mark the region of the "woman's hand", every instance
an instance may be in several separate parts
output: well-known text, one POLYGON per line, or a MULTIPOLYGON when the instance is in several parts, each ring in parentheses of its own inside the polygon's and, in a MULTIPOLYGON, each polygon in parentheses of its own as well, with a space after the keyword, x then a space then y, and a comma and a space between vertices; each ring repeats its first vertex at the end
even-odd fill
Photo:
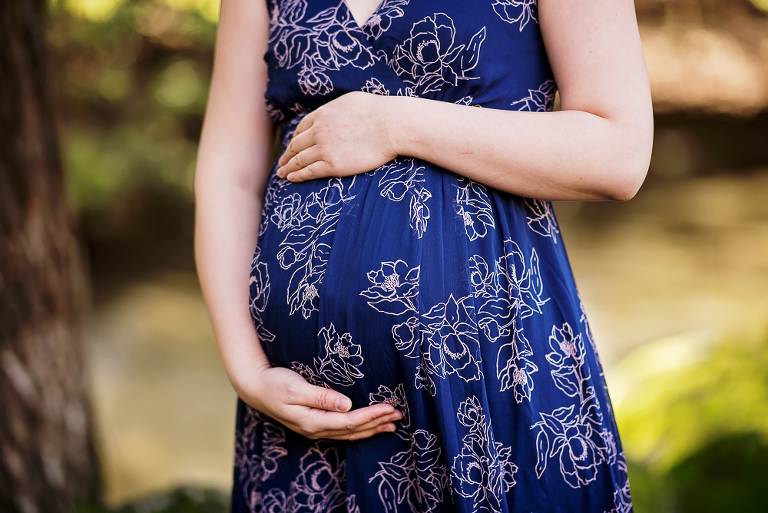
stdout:
POLYGON ((355 175, 373 170, 395 158, 397 154, 388 135, 387 116, 391 102, 387 101, 388 97, 355 91, 343 95, 308 114, 300 121, 290 142, 277 163, 281 166, 277 171, 278 176, 296 182, 330 176, 337 177, 355 175))
POLYGON ((293 431, 312 439, 326 438, 340 440, 355 440, 369 437, 382 432, 391 432, 395 430, 394 422, 403 418, 402 414, 391 405, 383 403, 369 406, 350 411, 351 400, 337 391, 309 384, 301 375, 287 368, 265 366, 249 374, 248 382, 240 382, 236 388, 244 401, 261 412, 275 419, 293 431))

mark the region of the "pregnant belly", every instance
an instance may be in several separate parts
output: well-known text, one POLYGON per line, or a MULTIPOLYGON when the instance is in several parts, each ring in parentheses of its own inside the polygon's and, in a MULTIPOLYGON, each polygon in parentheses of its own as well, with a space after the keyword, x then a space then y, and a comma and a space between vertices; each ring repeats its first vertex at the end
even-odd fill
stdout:
MULTIPOLYGON (((295 369, 313 383, 347 392, 356 404, 365 404, 381 385, 391 388, 404 381, 430 387, 428 380, 421 383, 420 364, 429 367, 426 372, 436 374, 460 372, 472 377, 480 373, 481 358, 477 346, 478 322, 473 316, 474 271, 492 269, 498 255, 504 255, 510 237, 530 248, 532 232, 526 223, 524 199, 496 191, 415 159, 397 159, 375 171, 351 177, 322 179, 294 184, 271 175, 265 195, 259 242, 255 251, 250 282, 251 312, 266 354, 273 364, 295 369)), ((524 268, 521 261, 511 271, 524 268)), ((530 259, 530 249, 526 249, 526 260, 530 259)))
POLYGON ((296 184, 271 176, 265 194, 259 242, 255 251, 250 280, 250 308, 264 350, 273 364, 294 369, 314 384, 334 388, 348 394, 356 404, 368 404, 369 393, 376 392, 379 385, 396 386, 401 380, 404 364, 411 368, 414 362, 402 360, 395 346, 392 329, 398 318, 378 315, 365 293, 373 284, 369 278, 387 261, 410 260, 417 266, 421 250, 421 238, 413 237, 409 222, 410 197, 401 193, 395 201, 382 194, 378 184, 387 173, 380 170, 352 177, 313 180, 296 184))

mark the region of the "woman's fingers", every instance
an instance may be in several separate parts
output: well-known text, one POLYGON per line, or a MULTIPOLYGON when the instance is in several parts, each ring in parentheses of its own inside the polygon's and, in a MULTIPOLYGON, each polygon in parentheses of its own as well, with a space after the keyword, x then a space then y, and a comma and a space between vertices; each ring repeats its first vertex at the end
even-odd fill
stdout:
POLYGON ((286 389, 287 394, 283 400, 286 407, 277 418, 294 430, 311 438, 357 439, 366 437, 386 430, 384 426, 395 426, 391 423, 402 419, 402 413, 396 410, 391 404, 379 403, 352 410, 352 401, 342 393, 323 387, 313 385, 296 375, 296 379, 290 380, 286 389))
POLYGON ((286 149, 277 162, 280 166, 284 166, 297 154, 315 144, 311 131, 306 131, 298 135, 294 134, 286 149))
POLYGON ((395 412, 390 405, 378 404, 345 413, 336 412, 304 407, 306 410, 300 413, 288 414, 286 419, 293 430, 313 439, 343 437, 353 433, 378 429, 384 424, 391 423, 402 418, 401 414, 395 412))
POLYGON ((333 176, 333 169, 328 163, 322 160, 318 160, 295 171, 286 174, 285 178, 286 178, 292 182, 298 183, 323 177, 333 176))
POLYGON ((363 431, 350 432, 346 434, 334 435, 323 437, 328 439, 352 441, 370 437, 377 434, 385 432, 395 432, 395 424, 389 423, 363 431))
POLYGON ((277 173, 281 178, 285 178, 288 174, 309 168, 316 172, 320 170, 320 168, 323 164, 320 150, 318 146, 311 146, 296 154, 278 169, 277 173))
POLYGON ((309 113, 304 116, 297 126, 294 132, 294 137, 307 131, 314 123, 317 114, 318 108, 309 113))
POLYGON ((341 393, 327 388, 313 385, 306 381, 297 374, 298 379, 292 380, 287 389, 287 395, 285 404, 300 406, 333 412, 348 412, 352 406, 352 402, 348 397, 341 393))
POLYGON ((395 409, 390 405, 382 403, 352 410, 346 413, 342 413, 318 411, 318 418, 317 422, 323 431, 354 431, 373 422, 382 417, 389 417, 395 413, 395 409))
POLYGON ((318 437, 326 438, 340 436, 345 436, 355 432, 362 432, 381 427, 385 424, 395 425, 393 423, 402 419, 403 417, 399 411, 395 411, 394 413, 383 415, 361 425, 355 426, 349 426, 349 428, 338 430, 329 430, 319 433, 318 437))
POLYGON ((297 431, 311 438, 322 438, 330 436, 341 436, 351 433, 375 428, 385 423, 402 419, 402 414, 389 404, 381 403, 345 412, 341 412, 332 407, 329 411, 326 407, 347 398, 331 390, 309 385, 314 388, 320 388, 313 400, 305 404, 297 404, 291 409, 294 413, 286 413, 292 424, 296 425, 297 431), (297 406, 300 410, 294 410, 297 406))

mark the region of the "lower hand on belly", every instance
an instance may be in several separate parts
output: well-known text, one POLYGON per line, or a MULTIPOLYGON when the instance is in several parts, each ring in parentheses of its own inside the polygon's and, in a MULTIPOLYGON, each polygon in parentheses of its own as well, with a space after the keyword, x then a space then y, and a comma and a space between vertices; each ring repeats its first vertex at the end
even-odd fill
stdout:
POLYGON ((292 430, 309 438, 316 439, 356 440, 369 437, 382 432, 393 432, 395 428, 394 422, 402 419, 402 414, 391 405, 383 403, 351 410, 351 400, 339 392, 310 384, 300 374, 283 367, 263 367, 238 384, 242 400, 259 411, 273 418, 292 430))

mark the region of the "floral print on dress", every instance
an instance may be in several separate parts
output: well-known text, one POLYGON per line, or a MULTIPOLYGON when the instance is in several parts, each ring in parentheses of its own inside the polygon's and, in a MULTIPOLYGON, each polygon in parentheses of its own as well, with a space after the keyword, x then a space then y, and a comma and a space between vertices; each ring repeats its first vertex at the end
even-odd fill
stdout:
POLYGON ((566 483, 573 488, 578 488, 596 480, 600 463, 616 464, 617 448, 612 433, 602 426, 603 416, 591 382, 591 377, 585 363, 586 353, 581 334, 574 333, 570 325, 566 323, 560 328, 553 326, 549 342, 551 352, 545 356, 551 367, 551 373, 556 387, 569 397, 577 399, 577 403, 557 408, 550 413, 540 412, 541 420, 533 425, 532 429, 538 429, 536 444, 538 453, 537 476, 542 477, 550 459, 558 458, 560 471, 566 483))
POLYGON ((603 392, 606 399, 605 403, 606 409, 609 414, 612 414, 612 405, 609 394, 603 366, 601 360, 597 351, 597 347, 592 334, 591 327, 588 321, 584 305, 580 297, 579 298, 579 306, 581 314, 579 321, 583 327, 583 331, 595 357, 600 380, 602 384, 603 392))
POLYGON ((262 315, 267 305, 270 289, 270 281, 266 263, 260 261, 260 252, 256 251, 254 256, 251 267, 249 282, 250 294, 250 303, 249 308, 252 320, 256 328, 257 334, 260 339, 269 342, 275 340, 275 335, 266 329, 263 324, 262 315))
POLYGON ((368 482, 377 483, 378 493, 385 511, 398 511, 398 505, 404 505, 413 513, 430 513, 444 500, 444 495, 450 494, 450 479, 436 435, 422 429, 410 432, 410 416, 403 386, 401 384, 393 391, 380 384, 378 392, 370 394, 370 404, 384 403, 392 405, 403 413, 403 419, 398 423, 395 435, 410 443, 410 448, 395 454, 386 462, 382 461, 378 463, 380 469, 368 482))
POLYGON ((455 374, 465 381, 479 380, 482 375, 479 356, 478 332, 472 311, 471 295, 456 299, 451 293, 447 300, 431 307, 426 313, 420 314, 418 308, 418 291, 419 267, 409 268, 405 261, 400 260, 381 263, 379 270, 369 271, 367 276, 372 285, 359 294, 368 299, 368 305, 380 312, 405 319, 391 328, 396 348, 410 358, 418 359, 420 367, 415 377, 416 388, 423 388, 434 395, 435 391, 434 376, 443 379, 450 375, 455 374))
POLYGON ((447 300, 433 306, 425 313, 420 313, 418 307, 419 266, 411 268, 402 260, 382 262, 378 270, 369 271, 367 276, 371 286, 360 293, 376 311, 398 317, 400 321, 391 328, 396 348, 410 358, 419 359, 419 366, 415 379, 416 386, 434 395, 436 390, 434 378, 444 379, 453 373, 465 381, 482 379, 479 351, 481 331, 490 342, 504 339, 497 352, 497 376, 500 382, 500 391, 513 390, 517 402, 530 398, 534 385, 531 375, 539 370, 532 361, 533 351, 523 332, 521 320, 541 311, 541 307, 550 299, 544 297, 543 285, 539 273, 538 257, 534 249, 527 261, 518 245, 509 239, 505 243, 505 254, 496 261, 491 271, 482 256, 476 255, 470 258, 467 265, 473 290, 472 294, 457 298, 451 293, 447 300))
POLYGON ((470 80, 480 78, 470 73, 477 66, 480 55, 480 48, 486 36, 485 26, 475 33, 467 44, 455 44, 456 29, 452 18, 444 13, 436 13, 432 16, 428 16, 413 25, 408 39, 396 47, 389 63, 390 67, 399 75, 404 82, 412 86, 418 95, 423 95, 441 90, 445 84, 458 85, 459 80, 470 80))
POLYGON ((262 236, 269 226, 271 217, 269 213, 272 209, 276 201, 280 201, 282 191, 286 187, 290 185, 290 181, 278 179, 276 175, 272 175, 268 181, 263 200, 260 225, 259 228, 259 235, 262 236))
POLYGON ((469 433, 463 437, 461 453, 455 457, 451 471, 454 479, 458 484, 456 488, 458 494, 463 497, 472 499, 474 507, 473 511, 501 512, 504 494, 516 484, 515 477, 518 467, 511 459, 511 448, 495 440, 490 418, 486 417, 479 399, 473 395, 460 404, 457 413, 459 424, 469 428, 469 433))
POLYGON ((262 500, 261 488, 262 482, 277 471, 278 459, 288 454, 285 444, 286 440, 283 428, 279 427, 258 411, 249 406, 245 406, 242 424, 235 437, 235 451, 234 464, 240 475, 245 496, 251 511, 256 511, 261 506, 262 500), (261 452, 254 451, 259 433, 261 437, 261 452))
POLYGON ((312 367, 299 362, 292 362, 292 369, 300 374, 311 384, 332 388, 331 384, 345 387, 352 386, 356 380, 364 377, 361 367, 364 361, 360 345, 353 343, 351 333, 338 334, 332 322, 328 328, 322 327, 317 337, 324 343, 319 357, 314 358, 312 367))
POLYGON ((528 96, 512 103, 511 106, 518 111, 543 112, 553 110, 557 89, 555 81, 550 79, 545 81, 536 89, 528 89, 528 96))
POLYGON ((371 483, 378 483, 378 492, 385 511, 398 511, 397 505, 405 504, 412 513, 431 513, 444 499, 444 495, 450 491, 450 482, 446 468, 441 459, 442 451, 435 435, 420 429, 411 434, 411 445, 410 449, 397 453, 388 461, 378 463, 381 468, 370 480, 371 483))
MULTIPOLYGON (((372 78, 367 80, 365 84, 361 89, 363 92, 385 96, 390 96, 390 90, 379 80, 375 78, 372 78)), ((416 95, 411 87, 401 87, 396 91, 396 96, 402 96, 415 97, 416 95)))
POLYGON ((329 94, 334 87, 328 72, 337 71, 346 66, 365 69, 373 65, 377 59, 369 46, 363 44, 356 35, 360 29, 350 12, 342 1, 337 6, 326 9, 306 20, 307 0, 290 0, 282 4, 276 1, 271 16, 270 37, 269 42, 280 67, 291 68, 298 66, 298 84, 304 94, 316 96, 329 94))
POLYGON ((426 230, 430 212, 426 202, 432 195, 424 186, 424 166, 417 163, 415 159, 410 158, 406 159, 397 158, 376 170, 375 175, 382 174, 378 182, 381 196, 397 202, 409 197, 409 222, 412 232, 420 239, 426 230))
POLYGON ((493 4, 493 9, 500 18, 510 24, 519 24, 519 31, 523 30, 530 20, 538 25, 537 14, 537 0, 494 0, 493 4))
POLYGON ((384 385, 379 385, 378 391, 369 393, 369 404, 387 404, 391 405, 402 414, 403 418, 396 424, 396 428, 395 435, 406 440, 410 439, 410 412, 408 406, 404 385, 401 383, 393 390, 384 385))
POLYGON ((557 244, 557 236, 559 233, 559 229, 551 202, 543 200, 525 198, 524 202, 526 210, 526 221, 530 229, 539 235, 552 238, 553 243, 557 244))
POLYGON ((454 205, 456 214, 461 221, 468 238, 472 241, 486 236, 489 228, 495 228, 493 211, 486 187, 475 181, 457 175, 458 184, 454 205))
POLYGON ((535 248, 531 248, 530 255, 527 259, 519 245, 513 239, 505 239, 504 244, 504 252, 497 262, 498 286, 501 290, 505 290, 509 298, 515 298, 520 309, 520 314, 522 318, 542 313, 542 306, 548 302, 550 298, 544 296, 544 284, 541 276, 538 253, 535 248))
POLYGON ((350 193, 355 179, 344 181, 338 178, 328 179, 328 185, 304 198, 298 195, 286 196, 274 209, 272 220, 282 232, 286 232, 276 257, 282 269, 294 269, 288 288, 288 301, 291 316, 300 310, 302 315, 306 320, 318 307, 319 289, 322 282, 330 253, 330 244, 338 219, 344 208, 356 195, 350 193))
POLYGON ((362 27, 362 30, 370 37, 377 40, 381 35, 389 29, 394 19, 402 17, 405 14, 403 8, 408 5, 410 0, 382 0, 380 5, 362 27))
POLYGON ((505 255, 499 258, 491 270, 481 255, 475 255, 468 260, 468 267, 474 295, 481 303, 477 313, 478 324, 489 341, 494 342, 500 339, 508 340, 499 347, 496 363, 497 375, 500 382, 500 391, 512 390, 517 403, 530 399, 534 384, 532 374, 538 371, 538 367, 532 360, 533 350, 525 336, 522 324, 523 319, 541 311, 541 306, 547 302, 550 298, 543 298, 543 284, 539 278, 539 267, 537 253, 532 249, 530 260, 527 265, 521 249, 514 241, 508 239, 505 243, 505 255))
POLYGON ((616 466, 621 477, 617 486, 614 492, 614 508, 603 513, 631 513, 633 509, 631 498, 628 476, 628 471, 625 459, 624 453, 619 453, 616 466))
POLYGON ((265 103, 266 112, 269 118, 273 119, 275 121, 282 121, 284 118, 284 114, 273 104, 267 100, 265 103))
POLYGON ((368 305, 380 312, 395 315, 417 312, 417 302, 420 266, 409 269, 407 263, 401 260, 386 262, 382 262, 378 270, 372 270, 367 273, 367 278, 371 282, 371 286, 359 294, 368 299, 368 305))
POLYGON ((346 496, 344 488, 346 477, 345 461, 341 458, 336 447, 331 441, 322 440, 315 443, 301 459, 298 476, 291 482, 288 493, 281 489, 274 488, 265 493, 263 498, 264 510, 271 513, 348 513, 347 505, 354 507, 355 501, 354 496, 346 496))

